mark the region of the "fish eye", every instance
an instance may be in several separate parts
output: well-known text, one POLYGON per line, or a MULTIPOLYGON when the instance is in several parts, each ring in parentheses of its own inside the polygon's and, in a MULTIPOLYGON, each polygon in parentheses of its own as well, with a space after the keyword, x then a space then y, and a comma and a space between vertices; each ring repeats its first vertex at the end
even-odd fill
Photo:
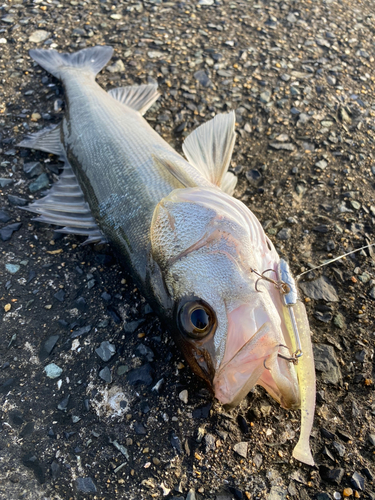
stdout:
POLYGON ((211 333, 216 327, 216 317, 214 312, 210 306, 202 300, 197 299, 185 303, 181 308, 179 312, 179 325, 181 330, 189 337, 196 339, 202 339, 211 333))

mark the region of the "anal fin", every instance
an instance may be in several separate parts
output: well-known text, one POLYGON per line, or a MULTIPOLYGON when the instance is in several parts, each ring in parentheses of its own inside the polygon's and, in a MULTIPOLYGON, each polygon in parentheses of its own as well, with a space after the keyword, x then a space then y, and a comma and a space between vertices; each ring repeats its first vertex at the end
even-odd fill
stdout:
POLYGON ((32 220, 64 227, 56 231, 68 234, 83 235, 89 237, 83 244, 103 242, 107 241, 96 223, 89 206, 79 185, 76 177, 69 163, 65 160, 64 170, 57 183, 54 184, 45 197, 38 200, 26 207, 19 207, 23 209, 39 215, 32 220))
POLYGON ((143 85, 138 85, 114 88, 108 92, 112 97, 128 107, 137 111, 143 115, 154 103, 158 98, 160 94, 157 90, 157 84, 147 84, 143 85))

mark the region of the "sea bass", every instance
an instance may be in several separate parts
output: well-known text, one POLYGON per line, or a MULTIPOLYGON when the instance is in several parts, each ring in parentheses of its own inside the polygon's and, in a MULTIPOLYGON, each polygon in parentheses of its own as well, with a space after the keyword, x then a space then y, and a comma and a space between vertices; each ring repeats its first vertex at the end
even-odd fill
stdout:
POLYGON ((66 95, 66 113, 61 123, 27 138, 19 145, 57 154, 64 163, 64 171, 47 196, 31 204, 27 209, 39 215, 37 220, 62 226, 61 232, 88 236, 87 242, 109 241, 118 254, 121 262, 127 266, 145 296, 168 326, 194 372, 206 380, 221 403, 233 406, 239 403, 256 384, 263 386, 269 394, 286 409, 301 409, 302 418, 300 439, 294 451, 295 459, 314 465, 309 445, 315 405, 315 376, 308 322, 303 304, 298 300, 296 287, 287 263, 280 258, 256 217, 243 203, 232 197, 237 178, 228 170, 235 141, 235 113, 220 114, 199 127, 186 138, 183 145, 184 158, 159 136, 142 116, 158 97, 156 85, 146 85, 123 87, 105 92, 95 81, 95 76, 112 57, 113 48, 99 45, 69 55, 50 50, 30 50, 30 56, 41 66, 63 82, 66 95))

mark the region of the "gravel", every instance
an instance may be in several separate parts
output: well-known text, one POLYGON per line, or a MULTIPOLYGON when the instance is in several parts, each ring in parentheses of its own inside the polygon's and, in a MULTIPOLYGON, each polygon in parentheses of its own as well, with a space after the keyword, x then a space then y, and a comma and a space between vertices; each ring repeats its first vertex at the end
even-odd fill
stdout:
POLYGON ((60 83, 29 60, 28 49, 49 48, 71 52, 87 46, 106 44, 116 48, 110 68, 97 75, 103 89, 157 81, 161 97, 145 117, 178 152, 186 135, 217 113, 235 109, 237 138, 231 167, 239 179, 235 195, 253 209, 280 254, 286 257, 296 275, 373 241, 375 218, 374 84, 373 1, 261 2, 201 0, 197 1, 51 2, 5 3, 0 8, 0 179, 0 225, 2 249, 0 266, 2 347, 0 368, 2 477, 0 497, 13 499, 74 498, 134 499, 145 498, 192 498, 212 500, 219 498, 340 498, 349 487, 363 498, 374 498, 373 436, 373 323, 375 315, 374 249, 364 250, 304 276, 300 284, 310 321, 317 367, 318 402, 311 442, 317 467, 311 470, 290 457, 298 435, 299 413, 286 411, 268 397, 263 388, 256 387, 236 410, 226 410, 213 400, 204 383, 194 376, 158 316, 148 309, 136 285, 114 258, 112 248, 83 246, 81 237, 55 234, 54 228, 32 221, 32 215, 18 208, 44 195, 60 170, 57 158, 44 153, 24 150, 16 146, 25 136, 62 120, 65 98, 60 83), (64 370, 59 378, 48 379, 43 368, 53 363, 64 370), (243 457, 233 448, 243 442, 248 448, 243 457), (94 352, 103 342, 116 348, 99 348, 105 359, 94 352), (294 480, 293 472, 300 471, 305 481, 294 480), (99 378, 103 369, 108 380, 99 378), (142 425, 147 433, 137 434, 142 425))

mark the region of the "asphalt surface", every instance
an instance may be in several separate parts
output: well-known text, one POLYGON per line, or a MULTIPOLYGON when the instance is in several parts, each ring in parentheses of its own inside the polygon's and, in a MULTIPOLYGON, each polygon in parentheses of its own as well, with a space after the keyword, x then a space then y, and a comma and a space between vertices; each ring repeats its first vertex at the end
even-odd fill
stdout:
POLYGON ((375 284, 373 251, 369 248, 302 277, 301 286, 311 325, 317 371, 317 411, 311 441, 316 467, 304 466, 290 457, 299 432, 299 412, 284 411, 260 387, 253 390, 237 409, 228 412, 212 399, 203 382, 193 375, 168 334, 127 273, 114 258, 110 246, 82 247, 83 238, 57 235, 52 227, 33 222, 30 215, 17 207, 42 196, 56 179, 61 166, 53 155, 19 149, 16 144, 26 135, 61 120, 64 110, 64 94, 60 83, 31 61, 28 55, 29 48, 52 48, 68 52, 99 44, 113 45, 116 54, 97 79, 104 89, 157 81, 162 96, 146 116, 154 128, 179 151, 185 136, 217 113, 235 109, 238 137, 231 166, 239 179, 235 195, 255 212, 281 255, 288 259, 295 275, 330 259, 374 241, 375 205, 374 5, 372 1, 239 1, 153 2, 7 2, 0 7, 0 407, 0 499, 185 499, 306 499, 375 498, 374 471, 375 436, 374 365, 374 312, 375 284))

